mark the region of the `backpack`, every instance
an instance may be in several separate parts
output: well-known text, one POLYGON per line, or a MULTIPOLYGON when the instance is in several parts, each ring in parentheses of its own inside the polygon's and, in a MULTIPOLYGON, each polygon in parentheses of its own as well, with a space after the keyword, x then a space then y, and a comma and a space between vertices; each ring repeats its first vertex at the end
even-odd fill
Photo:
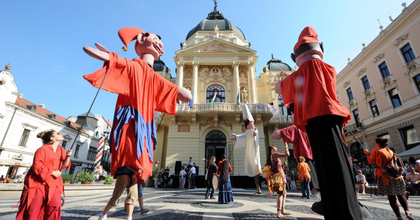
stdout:
POLYGON ((381 168, 381 170, 382 174, 390 180, 393 180, 401 176, 402 175, 404 171, 403 164, 402 160, 394 153, 392 158, 387 162, 385 166, 381 168))

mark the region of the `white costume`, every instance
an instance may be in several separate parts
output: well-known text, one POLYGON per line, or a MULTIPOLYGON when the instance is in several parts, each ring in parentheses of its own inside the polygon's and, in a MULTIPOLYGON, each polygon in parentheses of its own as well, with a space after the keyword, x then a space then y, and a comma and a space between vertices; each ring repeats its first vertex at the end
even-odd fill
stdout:
MULTIPOLYGON (((245 147, 245 172, 247 176, 252 177, 256 176, 256 175, 260 174, 261 170, 260 157, 259 142, 259 138, 258 131, 256 136, 254 136, 254 129, 247 129, 245 133, 240 135, 236 135, 236 140, 234 148, 241 148, 245 147)), ((254 120, 247 106, 243 104, 243 118, 253 122, 254 120)))

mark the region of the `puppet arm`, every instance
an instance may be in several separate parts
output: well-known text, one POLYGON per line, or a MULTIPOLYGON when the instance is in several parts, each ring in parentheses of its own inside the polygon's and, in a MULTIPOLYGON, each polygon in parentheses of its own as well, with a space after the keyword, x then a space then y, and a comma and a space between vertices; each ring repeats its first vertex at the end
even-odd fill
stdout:
POLYGON ((229 140, 233 140, 232 141, 236 140, 236 136, 238 136, 236 134, 232 133, 232 136, 229 137, 229 140))
POLYGON ((276 93, 281 95, 282 94, 281 85, 282 80, 280 80, 276 83, 275 87, 275 91, 276 93))
POLYGON ((278 140, 278 139, 282 139, 281 131, 282 130, 279 129, 275 130, 272 134, 272 138, 278 140))
POLYGON ((84 52, 88 54, 90 56, 96 59, 103 61, 108 62, 110 58, 109 57, 109 51, 104 47, 101 44, 95 43, 95 46, 99 49, 95 49, 88 46, 83 47, 84 52))
POLYGON ((181 87, 179 86, 178 94, 177 99, 183 102, 188 102, 192 100, 192 96, 191 92, 183 87, 181 87))
POLYGON ((257 127, 255 127, 253 135, 256 136, 258 135, 258 131, 257 127))

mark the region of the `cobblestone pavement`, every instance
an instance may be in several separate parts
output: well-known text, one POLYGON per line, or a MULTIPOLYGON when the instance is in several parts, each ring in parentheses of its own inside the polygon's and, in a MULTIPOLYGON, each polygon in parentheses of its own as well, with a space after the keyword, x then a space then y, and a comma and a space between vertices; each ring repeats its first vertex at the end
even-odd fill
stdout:
MULTIPOLYGON (((146 188, 144 191, 144 204, 146 208, 151 209, 148 213, 141 215, 137 205, 132 219, 163 220, 169 219, 180 220, 188 219, 195 220, 204 220, 227 219, 243 220, 254 219, 276 219, 276 201, 275 197, 269 197, 268 192, 264 191, 262 195, 254 195, 255 189, 234 189, 234 203, 227 206, 220 205, 216 205, 217 200, 204 200, 205 189, 184 190, 176 189, 162 189, 146 188)), ((62 209, 62 220, 80 220, 97 219, 110 197, 111 193, 100 195, 95 194, 91 195, 87 190, 86 195, 80 196, 68 196, 62 209)), ((286 211, 293 213, 285 219, 323 219, 323 217, 311 211, 310 208, 313 202, 320 201, 320 198, 312 198, 310 199, 302 198, 300 193, 292 190, 288 194, 286 204, 286 211)), ((395 215, 392 211, 385 196, 367 195, 359 195, 359 200, 370 209, 373 215, 373 219, 383 220, 396 219, 395 215)), ((11 209, 17 202, 19 198, 2 198, 0 201, 0 219, 5 220, 14 219, 18 209, 11 209)), ((415 218, 420 220, 420 196, 412 197, 408 198, 410 209, 415 218)), ((123 209, 123 204, 122 203, 110 210, 108 219, 126 219, 122 213, 123 209)), ((126 198, 124 194, 122 201, 126 198)))

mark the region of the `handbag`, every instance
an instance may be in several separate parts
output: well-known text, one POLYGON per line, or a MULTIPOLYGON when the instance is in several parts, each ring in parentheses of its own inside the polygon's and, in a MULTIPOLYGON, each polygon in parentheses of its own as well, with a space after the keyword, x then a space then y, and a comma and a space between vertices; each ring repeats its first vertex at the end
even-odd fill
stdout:
POLYGON ((385 166, 381 168, 381 171, 384 176, 391 180, 393 180, 399 177, 403 174, 404 171, 403 164, 402 160, 394 153, 392 158, 387 162, 385 166))

